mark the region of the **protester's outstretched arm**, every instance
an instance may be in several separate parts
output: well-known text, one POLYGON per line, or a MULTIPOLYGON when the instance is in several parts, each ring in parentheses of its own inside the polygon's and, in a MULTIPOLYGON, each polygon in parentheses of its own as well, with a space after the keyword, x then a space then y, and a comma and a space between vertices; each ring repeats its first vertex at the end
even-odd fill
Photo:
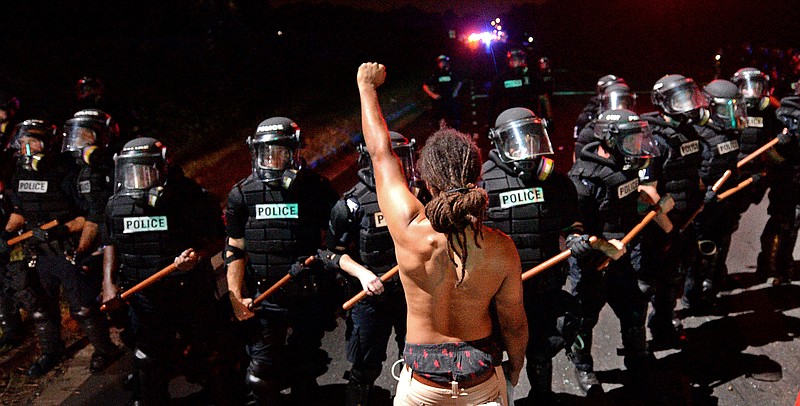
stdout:
POLYGON ((362 110, 362 124, 365 142, 371 159, 374 170, 378 200, 390 231, 395 239, 400 238, 401 234, 418 215, 424 211, 424 207, 410 191, 399 160, 392 150, 388 129, 380 108, 377 92, 377 88, 384 83, 386 76, 385 66, 377 63, 364 63, 359 68, 357 78, 362 110))

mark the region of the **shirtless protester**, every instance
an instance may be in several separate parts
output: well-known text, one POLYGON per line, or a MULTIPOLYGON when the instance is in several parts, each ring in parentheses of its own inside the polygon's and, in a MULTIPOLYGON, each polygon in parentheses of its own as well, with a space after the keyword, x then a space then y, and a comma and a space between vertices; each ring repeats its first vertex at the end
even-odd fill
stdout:
POLYGON ((363 133, 375 174, 378 201, 393 239, 408 307, 406 344, 403 355, 405 363, 396 392, 394 405, 439 404, 508 405, 503 367, 512 385, 517 384, 523 363, 528 334, 522 298, 521 267, 518 253, 511 239, 499 231, 482 226, 481 220, 487 205, 486 191, 475 187, 481 171, 480 152, 468 136, 451 129, 443 129, 431 136, 421 152, 420 170, 434 199, 423 206, 409 190, 398 159, 392 151, 388 130, 380 109, 377 90, 386 78, 385 66, 375 63, 365 63, 359 68, 357 79, 361 101, 363 133), (493 340, 489 307, 493 302, 497 310, 502 344, 493 340), (509 359, 501 368, 500 345, 506 349, 509 359))

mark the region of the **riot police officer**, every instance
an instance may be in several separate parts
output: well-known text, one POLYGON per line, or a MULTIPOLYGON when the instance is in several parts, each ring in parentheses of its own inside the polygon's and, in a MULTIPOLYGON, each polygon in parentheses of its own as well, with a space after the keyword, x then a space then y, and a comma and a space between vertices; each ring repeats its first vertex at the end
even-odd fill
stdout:
MULTIPOLYGON (((371 388, 381 372, 382 364, 387 358, 387 345, 393 328, 400 355, 405 345, 406 319, 406 300, 398 274, 383 283, 379 278, 396 265, 394 245, 378 204, 375 188, 375 180, 369 156, 364 145, 359 145, 359 161, 362 167, 358 171, 359 182, 338 201, 332 210, 327 238, 330 251, 322 253, 330 268, 339 268, 359 281, 357 285, 367 292, 368 297, 354 306, 347 320, 347 348, 348 360, 352 365, 349 375, 345 402, 346 406, 368 405, 371 388)), ((393 151, 402 161, 405 174, 412 188, 415 186, 414 143, 397 132, 390 132, 393 151)))
POLYGON ((699 88, 691 78, 675 74, 662 76, 653 86, 652 101, 659 111, 640 116, 648 123, 660 149, 660 157, 653 160, 647 172, 658 172, 657 193, 671 196, 675 206, 667 215, 673 226, 672 234, 665 233, 660 227, 652 226, 645 229, 642 236, 642 252, 639 277, 640 286, 648 297, 653 307, 647 321, 653 340, 653 348, 676 346, 682 325, 675 315, 677 281, 696 256, 696 244, 693 229, 686 224, 702 203, 703 197, 698 171, 702 160, 699 129, 695 124, 696 118, 706 116, 707 103, 699 88), (683 105, 679 105, 678 100, 689 101, 683 105))
MULTIPOLYGON (((602 112, 607 110, 603 108, 601 100, 602 96, 607 88, 614 84, 627 84, 623 78, 612 74, 607 74, 598 79, 595 90, 597 92, 592 96, 587 104, 579 115, 576 121, 576 124, 573 130, 573 138, 578 139, 579 135, 585 126, 596 118, 602 112)), ((579 151, 576 147, 575 158, 576 160, 579 152, 579 151)))
POLYGON ((778 136, 780 143, 775 146, 777 163, 770 169, 781 176, 774 176, 770 184, 768 213, 770 216, 761 235, 761 252, 759 256, 759 268, 772 278, 772 284, 789 283, 792 279, 792 274, 794 259, 792 255, 796 243, 800 221, 798 209, 800 202, 800 145, 797 140, 800 133, 800 96, 788 96, 781 99, 780 106, 776 111, 776 115, 784 128, 778 136))
MULTIPOLYGON (((594 372, 591 350, 594 327, 603 306, 608 303, 620 321, 622 340, 625 350, 624 362, 634 380, 643 379, 646 366, 650 357, 646 350, 644 323, 647 306, 646 298, 639 288, 632 259, 636 252, 625 252, 619 240, 637 224, 640 180, 638 173, 658 152, 647 123, 629 110, 611 110, 599 114, 595 128, 597 140, 584 146, 569 173, 578 193, 578 221, 565 241, 574 255, 569 259, 572 293, 578 299, 577 334, 568 351, 568 355, 575 366, 577 382, 587 395, 603 391, 594 372), (615 254, 619 259, 613 261, 601 272, 598 267, 605 257, 589 246, 589 234, 604 238, 621 250, 615 254)), ((659 204, 664 206, 663 211, 668 211, 667 199, 658 199, 659 204)), ((629 251, 635 251, 639 241, 633 240, 629 245, 629 251)))
MULTIPOLYGON (((752 153, 778 135, 784 127, 777 117, 775 107, 770 103, 769 84, 769 77, 756 68, 747 67, 738 70, 730 80, 738 86, 747 107, 747 127, 741 130, 739 160, 752 153)), ((756 204, 761 201, 768 187, 782 187, 787 177, 792 177, 792 167, 785 162, 784 158, 773 149, 744 165, 740 170, 742 178, 766 172, 766 177, 731 197, 739 214, 744 213, 751 204, 756 204)), ((779 258, 787 258, 781 252, 785 252, 789 247, 783 247, 783 230, 789 230, 793 215, 782 218, 768 219, 761 236, 761 253, 759 254, 757 270, 765 279, 772 278, 775 283, 780 283, 780 269, 785 269, 787 264, 778 264, 779 258)), ((783 204, 776 201, 775 205, 783 204)))
POLYGON ((423 85, 423 89, 428 96, 432 99, 434 114, 437 121, 437 126, 441 126, 442 119, 448 127, 458 129, 461 121, 458 97, 463 82, 460 76, 451 70, 450 59, 447 55, 439 55, 436 59, 437 66, 435 71, 432 75, 423 85))
POLYGON ((539 110, 539 92, 542 88, 541 77, 538 72, 529 69, 526 59, 526 53, 520 49, 512 49, 507 52, 507 68, 495 78, 490 90, 490 119, 494 119, 501 112, 513 107, 523 107, 535 112, 539 110))
POLYGON ((313 395, 318 374, 324 371, 327 358, 320 348, 324 331, 335 328, 335 318, 330 301, 330 291, 335 283, 332 273, 324 271, 317 261, 305 267, 298 262, 314 255, 323 244, 322 236, 327 228, 331 210, 338 198, 329 181, 306 168, 300 158, 301 134, 297 123, 285 117, 273 117, 259 124, 254 135, 246 139, 251 151, 252 174, 235 185, 229 193, 226 217, 228 240, 225 250, 228 285, 235 314, 239 321, 256 316, 255 335, 247 347, 251 358, 246 379, 259 404, 279 404, 279 393, 285 383, 292 387, 292 396, 313 395), (260 306, 251 310, 252 295, 260 295, 290 272, 294 276, 280 291, 262 302, 260 306), (286 345, 287 331, 291 326, 292 332, 286 345), (246 259, 249 266, 246 272, 246 259))
MULTIPOLYGON (((636 94, 632 92, 628 85, 624 83, 613 83, 605 87, 602 93, 599 97, 600 108, 597 114, 602 111, 623 109, 635 111, 636 103, 636 94)), ((587 144, 595 140, 595 129, 594 125, 595 119, 593 118, 583 126, 575 138, 574 159, 576 159, 581 149, 587 144)))
MULTIPOLYGON (((494 148, 489 153, 489 158, 483 165, 480 186, 489 194, 489 205, 484 225, 503 231, 511 237, 519 251, 523 272, 560 253, 559 240, 562 233, 574 223, 577 213, 577 193, 573 184, 566 175, 554 172, 554 162, 545 156, 553 153, 544 122, 528 109, 518 107, 505 110, 497 119, 490 133, 494 148)), ((527 373, 531 386, 529 399, 545 404, 552 402, 552 359, 569 341, 567 328, 573 325, 569 313, 574 313, 574 299, 562 289, 566 279, 566 268, 558 265, 524 283, 524 303, 528 320, 529 339, 527 349, 527 373)))
MULTIPOLYGON (((209 388, 215 404, 231 404, 234 398, 227 393, 231 388, 231 374, 218 363, 225 362, 224 351, 218 347, 222 320, 214 305, 215 282, 209 257, 222 246, 223 227, 218 206, 204 189, 185 176, 179 168, 170 166, 166 147, 155 139, 144 137, 126 143, 115 159, 115 193, 108 201, 105 212, 103 278, 103 299, 109 306, 113 305, 120 288, 130 288, 172 263, 176 270, 129 298, 131 323, 134 327, 135 363, 141 399, 144 404, 167 404, 169 400, 168 385, 176 365, 184 361, 182 354, 189 351, 191 359, 215 359, 217 363, 200 362, 191 372, 208 374, 197 379, 209 388)), ((192 376, 188 371, 177 371, 192 376)))
POLYGON ((727 276, 726 260, 730 243, 731 235, 738 227, 739 215, 730 201, 717 202, 716 194, 710 188, 727 170, 731 170, 733 175, 718 192, 723 191, 738 183, 737 164, 738 160, 740 131, 747 126, 746 106, 737 86, 726 80, 717 79, 703 87, 703 93, 708 101, 710 116, 708 122, 700 130, 703 159, 699 171, 700 179, 706 190, 705 207, 695 219, 694 224, 699 254, 687 273, 682 301, 688 312, 704 311, 707 306, 712 304, 717 291, 727 276))
POLYGON ((43 303, 36 302, 27 306, 35 324, 43 355, 26 371, 29 376, 41 376, 54 367, 65 351, 60 336, 61 315, 59 307, 60 291, 62 287, 69 302, 71 317, 80 323, 95 348, 90 365, 91 372, 101 371, 119 355, 119 350, 110 340, 107 328, 97 306, 96 293, 89 280, 89 276, 76 265, 74 258, 86 254, 78 240, 86 220, 80 206, 75 185, 76 169, 69 156, 57 153, 55 127, 40 120, 25 120, 16 127, 12 147, 19 152, 18 167, 12 182, 14 194, 14 210, 5 227, 6 233, 14 232, 26 227, 33 232, 32 256, 31 261, 43 289, 43 303), (58 225, 46 230, 41 225, 57 219, 58 225))

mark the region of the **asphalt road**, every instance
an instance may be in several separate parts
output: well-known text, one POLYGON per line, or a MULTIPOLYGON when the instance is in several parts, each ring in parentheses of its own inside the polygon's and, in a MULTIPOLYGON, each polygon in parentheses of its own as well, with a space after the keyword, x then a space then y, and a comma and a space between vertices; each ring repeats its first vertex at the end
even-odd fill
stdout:
MULTIPOLYGON (((769 405, 792 405, 800 387, 800 282, 774 287, 756 280, 753 273, 759 248, 758 238, 765 222, 767 199, 744 214, 739 231, 734 234, 732 248, 727 264, 736 281, 734 288, 721 294, 719 307, 714 314, 685 318, 687 342, 682 349, 659 351, 648 391, 632 391, 618 349, 621 345, 618 321, 608 307, 603 310, 595 334, 595 366, 606 393, 596 398, 586 399, 575 384, 571 365, 562 352, 555 359, 553 386, 562 404, 624 404, 769 405)), ((131 396, 120 385, 124 373, 130 369, 131 356, 125 358, 100 375, 89 375, 86 369, 91 347, 87 347, 65 363, 64 373, 50 380, 32 404, 97 405, 124 405, 131 396)), ((340 320, 339 327, 326 335, 323 345, 331 360, 327 372, 317 378, 323 392, 318 405, 343 405, 345 381, 342 376, 349 367, 344 355, 344 322, 340 320)), ((571 119, 583 105, 581 100, 559 100, 563 105, 557 110, 565 119, 556 118, 553 142, 559 169, 568 168, 571 163, 571 119)), ((390 341, 389 358, 378 381, 376 395, 373 399, 376 405, 390 405, 396 384, 389 371, 391 362, 398 359, 399 354, 390 341)), ((197 386, 177 377, 170 385, 176 404, 201 404, 203 399, 197 386)), ((342 192, 355 182, 353 169, 354 157, 350 156, 336 162, 336 185, 342 192)), ((421 142, 435 125, 426 114, 400 132, 421 142)), ((525 372, 514 395, 518 405, 524 405, 529 386, 525 372)), ((485 123, 474 126, 480 144, 486 148, 485 123)), ((468 123, 461 129, 473 132, 468 123)), ((795 258, 800 255, 796 247, 795 258)))

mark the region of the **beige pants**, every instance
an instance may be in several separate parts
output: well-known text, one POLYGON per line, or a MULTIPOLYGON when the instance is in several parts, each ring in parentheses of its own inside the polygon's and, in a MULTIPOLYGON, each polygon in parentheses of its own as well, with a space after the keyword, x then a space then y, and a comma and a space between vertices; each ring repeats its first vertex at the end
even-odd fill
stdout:
POLYGON ((428 386, 412 379, 411 369, 407 366, 402 369, 396 391, 396 395, 394 399, 394 406, 428 406, 432 405, 469 406, 504 406, 508 405, 505 376, 501 367, 496 367, 494 376, 481 384, 465 389, 459 388, 459 393, 454 397, 452 390, 428 386))

